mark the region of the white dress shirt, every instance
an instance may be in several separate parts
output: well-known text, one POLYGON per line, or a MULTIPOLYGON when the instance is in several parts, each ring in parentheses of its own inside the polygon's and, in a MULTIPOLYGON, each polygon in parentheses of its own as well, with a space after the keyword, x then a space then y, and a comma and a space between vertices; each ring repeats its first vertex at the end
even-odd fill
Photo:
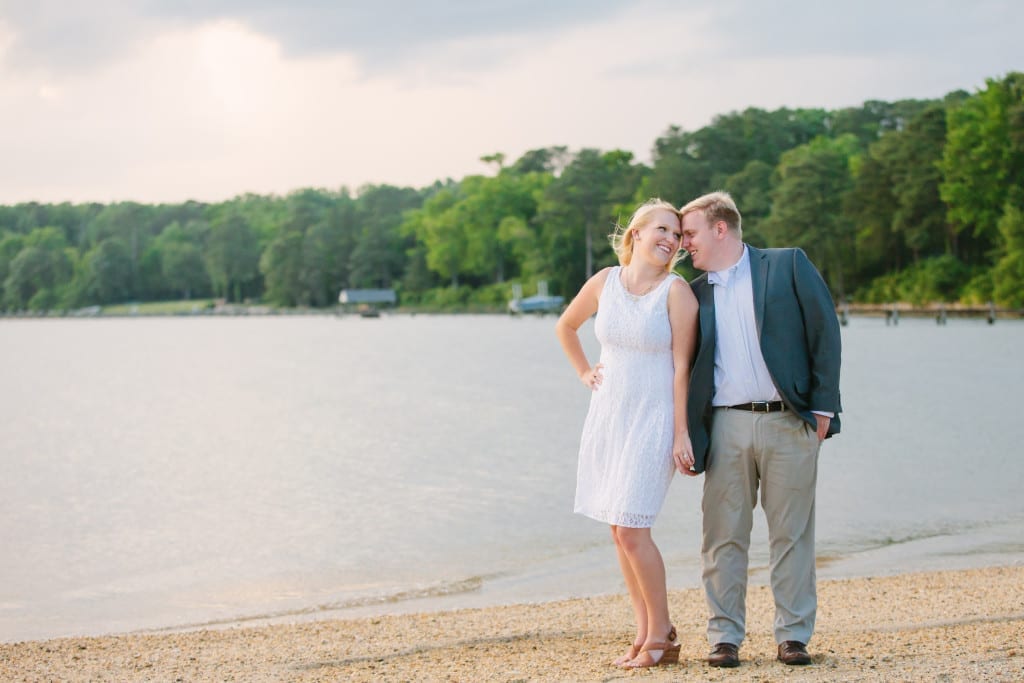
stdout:
POLYGON ((749 251, 744 244, 742 255, 737 263, 725 270, 709 272, 708 281, 714 286, 716 335, 714 381, 715 389, 712 401, 713 406, 730 406, 756 401, 774 401, 781 400, 764 360, 760 347, 754 310, 749 251))
MULTIPOLYGON (((782 400, 765 363, 758 336, 754 310, 749 250, 745 244, 740 259, 728 269, 708 273, 708 281, 714 286, 716 334, 714 381, 715 388, 711 404, 716 407, 737 405, 751 402, 782 400)), ((813 410, 812 412, 831 418, 834 412, 813 410)))

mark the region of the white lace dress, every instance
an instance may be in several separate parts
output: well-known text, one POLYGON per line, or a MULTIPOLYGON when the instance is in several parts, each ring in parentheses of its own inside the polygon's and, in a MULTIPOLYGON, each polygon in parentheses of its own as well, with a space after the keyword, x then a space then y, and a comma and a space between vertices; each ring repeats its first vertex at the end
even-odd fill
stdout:
POLYGON ((574 511, 610 525, 639 528, 652 526, 662 505, 674 472, 672 453, 674 425, 673 406, 673 363, 667 301, 670 284, 677 276, 669 274, 654 290, 639 298, 629 293, 620 281, 621 267, 613 267, 608 274, 599 302, 594 332, 601 345, 602 383, 592 396, 581 439, 574 511))

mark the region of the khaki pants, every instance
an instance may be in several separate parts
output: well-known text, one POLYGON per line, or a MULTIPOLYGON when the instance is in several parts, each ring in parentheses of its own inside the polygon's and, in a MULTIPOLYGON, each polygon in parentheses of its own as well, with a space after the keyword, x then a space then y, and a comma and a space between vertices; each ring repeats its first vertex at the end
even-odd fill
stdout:
POLYGON ((775 602, 774 634, 777 643, 792 639, 807 644, 813 632, 817 607, 814 538, 814 507, 819 443, 815 430, 791 411, 759 413, 716 407, 713 415, 709 466, 705 474, 703 498, 703 582, 710 613, 707 634, 710 645, 726 642, 740 646, 745 636, 745 610, 750 532, 759 487, 768 527, 770 546, 770 579, 775 602))

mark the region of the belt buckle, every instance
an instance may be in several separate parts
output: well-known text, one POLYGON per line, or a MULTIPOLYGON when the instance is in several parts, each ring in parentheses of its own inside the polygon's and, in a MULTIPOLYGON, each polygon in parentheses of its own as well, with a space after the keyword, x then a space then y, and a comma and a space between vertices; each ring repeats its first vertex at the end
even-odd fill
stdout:
POLYGON ((762 412, 766 413, 770 412, 770 402, 766 401, 753 401, 749 404, 751 405, 752 412, 762 412))

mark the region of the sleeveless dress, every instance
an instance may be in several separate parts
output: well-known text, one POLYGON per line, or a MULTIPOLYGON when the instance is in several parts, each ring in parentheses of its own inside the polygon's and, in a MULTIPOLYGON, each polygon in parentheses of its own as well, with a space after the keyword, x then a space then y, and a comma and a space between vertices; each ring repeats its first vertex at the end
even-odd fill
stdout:
POLYGON ((620 280, 621 266, 610 269, 600 297, 594 332, 601 345, 602 383, 592 396, 581 439, 574 511, 610 525, 639 528, 651 527, 662 505, 674 472, 672 453, 674 422, 672 335, 667 308, 669 286, 678 277, 671 273, 652 291, 640 297, 630 294, 620 280))

